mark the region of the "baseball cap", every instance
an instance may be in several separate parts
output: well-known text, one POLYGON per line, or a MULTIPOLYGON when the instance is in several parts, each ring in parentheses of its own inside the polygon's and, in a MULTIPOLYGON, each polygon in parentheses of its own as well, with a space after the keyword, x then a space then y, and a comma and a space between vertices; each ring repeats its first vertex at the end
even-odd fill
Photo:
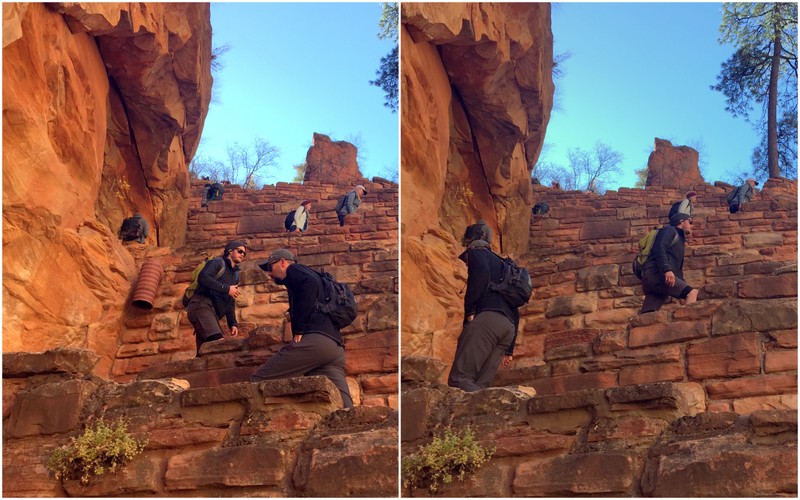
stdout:
POLYGON ((364 194, 365 194, 366 196, 367 192, 366 188, 362 185, 359 185, 355 186, 355 189, 359 189, 358 188, 362 189, 364 194))
POLYGON ((686 193, 685 197, 688 198, 692 196, 696 196, 697 194, 697 192, 693 190, 691 190, 686 193))
POLYGON ((265 261, 259 264, 259 266, 263 271, 268 272, 271 270, 272 265, 282 259, 290 261, 296 261, 295 257, 292 252, 287 249, 278 249, 273 252, 265 261))

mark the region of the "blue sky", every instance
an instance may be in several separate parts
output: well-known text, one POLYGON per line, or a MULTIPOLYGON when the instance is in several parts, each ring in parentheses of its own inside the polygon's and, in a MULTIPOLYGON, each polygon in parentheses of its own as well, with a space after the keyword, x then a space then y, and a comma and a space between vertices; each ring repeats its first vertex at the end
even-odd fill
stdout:
POLYGON ((230 50, 221 57, 224 66, 217 76, 216 102, 212 102, 206 121, 198 154, 221 161, 227 160, 226 146, 234 142, 249 146, 255 137, 261 137, 281 150, 272 178, 266 178, 265 182, 291 181, 295 174, 294 165, 304 162, 314 132, 330 135, 333 139, 361 143, 359 166, 365 177, 389 177, 387 172, 398 168, 399 116, 383 106, 384 95, 381 89, 368 83, 375 78, 380 59, 393 48, 393 42, 377 38, 382 9, 380 3, 211 3, 211 16, 214 47, 230 44, 230 50))
POLYGON ((623 154, 623 174, 614 182, 609 182, 607 188, 632 187, 636 180, 634 170, 645 167, 656 137, 671 140, 674 145, 693 145, 700 141, 700 168, 706 182, 732 179, 737 171, 749 169, 752 150, 760 140, 749 124, 725 111, 724 95, 709 88, 715 84, 721 65, 734 51, 733 46, 721 46, 718 42, 722 3, 560 3, 552 6, 552 28, 556 53, 571 52, 571 56, 564 64, 565 75, 556 81, 559 110, 554 110, 547 130, 545 160, 567 166, 567 148, 592 149, 596 141, 602 141, 623 154))

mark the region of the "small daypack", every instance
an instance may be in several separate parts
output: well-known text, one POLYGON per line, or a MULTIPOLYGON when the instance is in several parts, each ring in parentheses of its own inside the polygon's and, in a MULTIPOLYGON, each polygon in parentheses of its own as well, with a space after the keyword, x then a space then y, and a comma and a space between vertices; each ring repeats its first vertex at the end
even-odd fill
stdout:
POLYGON ((124 220, 118 233, 118 237, 123 241, 130 241, 142 238, 144 229, 138 217, 129 217, 124 220))
POLYGON ((341 197, 334 209, 335 212, 338 213, 343 209, 346 203, 347 196, 350 194, 348 193, 341 197))
POLYGON ((549 210, 549 206, 546 202, 542 202, 534 205, 532 212, 535 215, 546 214, 549 210))
MULTIPOLYGON (((638 241, 639 251, 632 264, 633 271, 637 278, 641 280, 643 275, 643 268, 646 261, 651 250, 657 234, 662 228, 655 227, 638 241)), ((679 238, 677 231, 669 246, 674 245, 679 238)))
POLYGON ((292 210, 286 217, 284 222, 285 230, 290 231, 292 226, 294 223, 294 219, 296 212, 296 210, 292 210))
POLYGON ((317 310, 328 315, 331 319, 333 324, 337 329, 341 329, 351 324, 355 319, 357 315, 357 303, 353 293, 347 284, 336 281, 332 275, 323 271, 319 271, 309 268, 320 276, 322 284, 322 292, 318 297, 315 306, 317 310))
POLYGON ((525 268, 518 265, 509 257, 504 258, 493 252, 492 253, 501 260, 503 265, 501 275, 501 280, 497 283, 489 282, 488 289, 499 293, 509 306, 515 309, 524 306, 530 299, 533 290, 532 281, 528 272, 525 268))
POLYGON ((741 187, 737 187, 727 195, 726 200, 729 205, 735 200, 738 195, 740 188, 741 187))
POLYGON ((673 204, 670 209, 668 214, 668 218, 671 219, 673 215, 677 214, 681 205, 682 201, 678 201, 673 204))
MULTIPOLYGON (((199 276, 204 267, 214 258, 207 258, 196 267, 192 273, 192 280, 190 284, 186 289, 182 297, 182 303, 184 307, 187 307, 190 300, 194 294, 199 284, 199 276)), ((224 262, 219 271, 215 275, 215 279, 219 279, 225 271, 224 262)))

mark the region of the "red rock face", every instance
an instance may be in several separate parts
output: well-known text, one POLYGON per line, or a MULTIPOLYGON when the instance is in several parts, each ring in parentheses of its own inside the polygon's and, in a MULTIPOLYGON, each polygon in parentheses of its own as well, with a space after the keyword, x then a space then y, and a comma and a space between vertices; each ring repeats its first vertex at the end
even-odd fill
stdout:
POLYGON ((101 4, 55 3, 3 5, 3 111, 4 325, 3 350, 37 351, 56 346, 87 346, 102 356, 97 372, 107 374, 117 343, 116 335, 125 296, 136 273, 135 261, 115 237, 123 219, 138 210, 152 223, 148 244, 181 245, 185 237, 188 190, 187 164, 195 152, 210 99, 211 28, 208 4, 101 4))
POLYGON ((339 183, 349 181, 359 181, 364 178, 357 165, 357 147, 347 141, 333 141, 326 135, 314 133, 312 145, 307 154, 304 181, 317 181, 323 183, 339 183))
POLYGON ((552 105, 552 39, 549 4, 403 3, 401 17, 401 94, 403 278, 403 352, 451 359, 461 323, 461 299, 457 292, 463 288, 464 265, 455 259, 461 250, 459 242, 466 226, 482 218, 493 229, 495 249, 520 255, 527 249, 531 204, 530 170, 539 154, 552 105))
POLYGON ((699 153, 693 148, 686 146, 673 146, 670 141, 656 138, 654 150, 650 155, 648 161, 648 172, 645 186, 657 186, 688 191, 705 182, 699 170, 699 153))

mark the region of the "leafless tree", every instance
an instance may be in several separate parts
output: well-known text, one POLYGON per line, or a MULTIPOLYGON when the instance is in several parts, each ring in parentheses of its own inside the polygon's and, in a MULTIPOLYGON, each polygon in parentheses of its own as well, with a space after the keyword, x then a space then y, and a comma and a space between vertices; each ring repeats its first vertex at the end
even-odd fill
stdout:
POLYGON ((274 166, 280 153, 279 149, 260 137, 256 137, 253 141, 252 147, 244 146, 236 142, 227 146, 228 162, 225 173, 229 179, 233 182, 243 179, 242 187, 249 189, 255 189, 265 175, 269 176, 265 172, 266 167, 274 166))

